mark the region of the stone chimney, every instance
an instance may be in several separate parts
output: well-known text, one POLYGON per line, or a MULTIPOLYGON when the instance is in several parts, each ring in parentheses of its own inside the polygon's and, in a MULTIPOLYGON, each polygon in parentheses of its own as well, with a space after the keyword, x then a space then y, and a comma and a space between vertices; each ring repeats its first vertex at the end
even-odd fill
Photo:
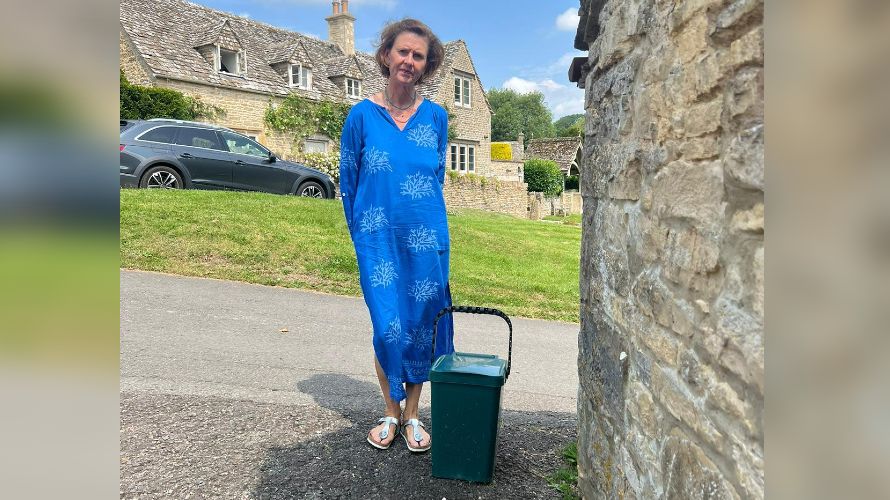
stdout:
POLYGON ((337 44, 346 55, 353 55, 355 52, 355 44, 354 29, 355 17, 348 13, 348 0, 334 0, 332 3, 332 15, 326 18, 329 27, 328 36, 328 40, 337 44))

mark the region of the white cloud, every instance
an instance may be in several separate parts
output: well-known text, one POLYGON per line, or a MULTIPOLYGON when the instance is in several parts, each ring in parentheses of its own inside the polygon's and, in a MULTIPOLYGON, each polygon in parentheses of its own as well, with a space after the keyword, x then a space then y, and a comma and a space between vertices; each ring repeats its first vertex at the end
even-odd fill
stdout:
POLYGON ((577 8, 569 8, 557 17, 555 23, 558 30, 565 31, 575 31, 578 27, 580 18, 577 8))
POLYGON ((503 82, 502 88, 511 89, 519 93, 540 92, 544 95, 545 103, 550 110, 554 119, 570 114, 584 112, 584 90, 573 86, 560 84, 550 78, 537 81, 528 80, 514 76, 503 82))

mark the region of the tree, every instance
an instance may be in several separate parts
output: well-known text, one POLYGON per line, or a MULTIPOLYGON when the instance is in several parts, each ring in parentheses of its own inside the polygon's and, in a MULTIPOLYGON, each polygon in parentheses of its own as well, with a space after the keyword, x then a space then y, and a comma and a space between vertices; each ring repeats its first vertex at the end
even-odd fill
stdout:
POLYGON ((492 121, 492 141, 508 141, 517 140, 518 135, 521 131, 527 140, 534 138, 554 137, 554 128, 551 122, 552 116, 544 103, 544 95, 539 92, 533 92, 526 94, 520 94, 510 89, 489 89, 488 98, 493 110, 492 121))
POLYGON ((563 117, 555 121, 554 124, 555 132, 557 137, 569 137, 582 136, 584 127, 584 114, 571 114, 563 117))

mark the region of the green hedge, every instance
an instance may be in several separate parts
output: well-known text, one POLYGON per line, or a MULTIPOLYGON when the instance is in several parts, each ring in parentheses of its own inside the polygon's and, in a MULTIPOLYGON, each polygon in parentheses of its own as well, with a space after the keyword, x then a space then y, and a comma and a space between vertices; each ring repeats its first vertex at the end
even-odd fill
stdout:
POLYGON ((120 75, 120 119, 136 119, 167 118, 185 120, 195 120, 201 118, 208 118, 213 119, 224 115, 225 111, 221 108, 203 103, 199 100, 174 90, 157 87, 149 87, 130 84, 121 70, 120 75))
POLYGON ((553 196, 561 194, 563 190, 563 175, 555 162, 550 160, 531 159, 525 162, 524 167, 524 180, 528 185, 528 192, 542 192, 546 195, 553 196))
POLYGON ((565 190, 575 190, 579 189, 579 176, 575 175, 567 176, 565 182, 565 190))

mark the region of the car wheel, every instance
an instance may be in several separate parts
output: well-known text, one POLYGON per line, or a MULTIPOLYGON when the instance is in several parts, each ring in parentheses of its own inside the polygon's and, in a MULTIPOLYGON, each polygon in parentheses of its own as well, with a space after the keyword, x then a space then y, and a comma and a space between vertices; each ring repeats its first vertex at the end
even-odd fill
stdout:
POLYGON ((140 187, 144 188, 167 189, 183 189, 183 182, 179 173, 171 167, 163 166, 157 166, 151 168, 144 174, 140 183, 140 187))
POLYGON ((318 198, 324 198, 324 191, 321 185, 314 181, 307 181, 300 186, 297 193, 299 197, 300 196, 318 198))

